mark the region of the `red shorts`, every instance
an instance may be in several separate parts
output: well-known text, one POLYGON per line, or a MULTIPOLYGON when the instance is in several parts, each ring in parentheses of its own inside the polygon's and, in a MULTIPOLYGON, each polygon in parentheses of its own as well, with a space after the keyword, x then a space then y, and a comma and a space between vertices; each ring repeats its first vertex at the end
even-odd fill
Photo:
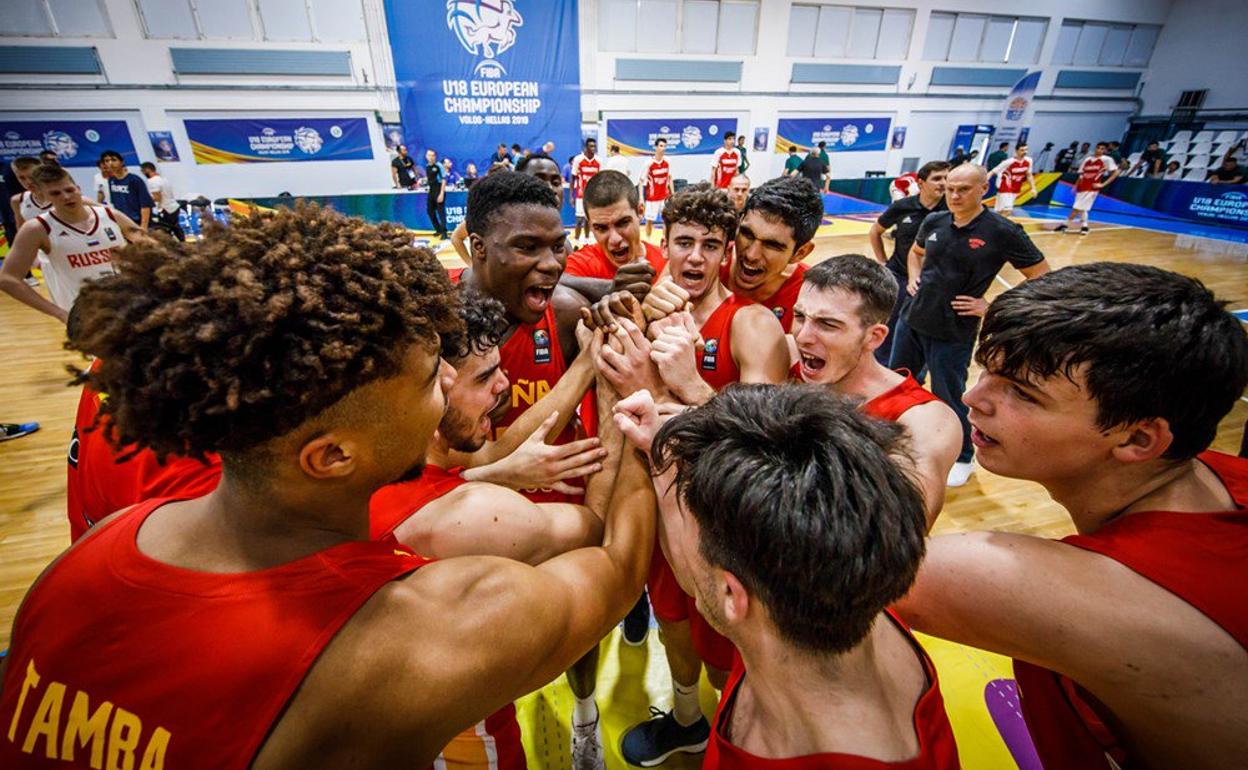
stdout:
POLYGON ((659 620, 669 623, 688 621, 694 648, 700 659, 708 666, 727 672, 731 670, 735 648, 731 641, 714 630, 697 611, 695 599, 683 591, 665 557, 660 546, 656 543, 647 582, 647 589, 654 614, 659 620))

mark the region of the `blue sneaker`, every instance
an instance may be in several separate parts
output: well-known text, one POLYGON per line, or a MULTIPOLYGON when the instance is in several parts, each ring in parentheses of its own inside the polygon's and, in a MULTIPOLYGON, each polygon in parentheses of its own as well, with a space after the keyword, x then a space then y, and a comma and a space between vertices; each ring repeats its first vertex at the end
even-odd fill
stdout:
POLYGON ((650 609, 646 592, 644 591, 632 610, 628 613, 623 621, 623 641, 630 646, 639 646, 644 644, 649 629, 650 619, 650 609))
POLYGON ((5 441, 15 439, 30 434, 39 430, 39 423, 34 422, 19 424, 0 424, 0 441, 5 441))
POLYGON ((704 752, 710 736, 710 724, 704 716, 690 726, 682 726, 676 721, 673 711, 663 712, 651 706, 652 718, 633 727, 624 735, 621 744, 621 753, 625 760, 634 766, 653 767, 665 762, 672 754, 680 752, 695 754, 704 752))

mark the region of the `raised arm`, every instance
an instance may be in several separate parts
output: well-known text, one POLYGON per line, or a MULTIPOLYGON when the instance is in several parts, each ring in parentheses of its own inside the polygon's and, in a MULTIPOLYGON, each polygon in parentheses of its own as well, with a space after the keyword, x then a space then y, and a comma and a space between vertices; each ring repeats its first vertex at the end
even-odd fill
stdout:
POLYGON ((897 420, 906 428, 912 439, 909 448, 914 477, 924 498, 927 527, 929 533, 943 507, 946 489, 946 479, 961 449, 962 431, 959 421, 951 408, 942 402, 936 401, 909 409, 897 420))

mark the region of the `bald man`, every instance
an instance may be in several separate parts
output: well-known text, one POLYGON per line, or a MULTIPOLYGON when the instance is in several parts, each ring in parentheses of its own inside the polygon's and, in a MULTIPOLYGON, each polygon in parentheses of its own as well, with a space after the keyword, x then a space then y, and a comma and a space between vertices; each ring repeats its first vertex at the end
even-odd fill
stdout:
POLYGON ((973 448, 967 407, 962 402, 972 350, 981 319, 989 304, 983 296, 1003 266, 1010 263, 1029 279, 1049 272, 1048 262, 1019 225, 984 207, 982 200, 987 191, 987 171, 981 166, 967 162, 950 171, 945 181, 945 198, 949 210, 931 213, 923 220, 909 253, 907 263, 907 293, 913 298, 898 319, 889 367, 908 370, 916 376, 926 368, 931 374, 931 391, 954 410, 963 426, 962 450, 947 478, 948 486, 963 486, 973 471, 973 448))

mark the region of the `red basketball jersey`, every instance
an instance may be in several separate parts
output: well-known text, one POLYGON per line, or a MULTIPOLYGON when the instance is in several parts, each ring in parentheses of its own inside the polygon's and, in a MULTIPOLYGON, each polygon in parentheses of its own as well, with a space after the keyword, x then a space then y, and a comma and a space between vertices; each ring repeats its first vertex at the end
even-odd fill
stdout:
MULTIPOLYGON (((603 279, 613 279, 618 271, 619 267, 598 244, 594 243, 580 249, 568 256, 564 272, 569 275, 603 279)), ((667 262, 663 255, 662 249, 646 241, 642 241, 646 259, 655 270, 656 281, 666 268, 667 262)))
MULTIPOLYGON (((1156 511, 1135 513, 1117 518, 1094 534, 1066 536, 1062 541, 1113 559, 1195 607, 1248 650, 1248 605, 1243 596, 1243 587, 1248 576, 1248 460, 1208 450, 1198 457, 1218 476, 1236 504, 1236 511, 1199 514, 1156 511)), ((1072 680, 1046 669, 1016 659, 1013 666, 1020 689, 1023 714, 1045 768, 1110 768, 1109 756, 1122 768, 1134 765, 1123 743, 1110 726, 1117 721, 1103 704, 1072 680)))
POLYGON ((919 193, 919 181, 917 173, 913 172, 907 172, 894 179, 891 185, 892 189, 898 192, 904 197, 908 197, 919 193))
POLYGON ((191 458, 170 456, 162 465, 151 450, 142 449, 123 463, 119 459, 136 450, 134 446, 118 450, 107 438, 105 421, 92 429, 101 403, 101 396, 85 385, 81 392, 68 454, 67 473, 67 509, 72 541, 76 541, 93 525, 108 515, 143 501, 160 497, 194 498, 207 494, 217 487, 221 473, 220 457, 211 454, 204 463, 191 458))
POLYGON ((715 186, 719 188, 726 188, 730 186, 732 179, 736 174, 742 160, 738 149, 726 149, 721 147, 713 154, 716 168, 715 186))
MULTIPOLYGON (((712 734, 707 746, 703 770, 959 770, 960 764, 955 739, 943 703, 936 670, 930 658, 900 619, 889 609, 885 614, 909 641, 927 676, 929 685, 914 706, 913 722, 919 744, 919 755, 903 762, 887 762, 855 755, 830 753, 775 759, 759 757, 735 746, 726 737, 736 696, 746 675, 743 661, 738 654, 734 659, 732 671, 724 690, 714 720, 712 734)), ((844 730, 853 730, 855 725, 845 724, 844 730)))
POLYGON ((582 154, 577 154, 572 163, 572 167, 575 183, 573 187, 575 197, 579 198, 583 197, 585 186, 601 169, 600 159, 596 156, 591 159, 582 154))
POLYGON ((1012 158, 1002 163, 1002 168, 997 181, 997 188, 999 192, 1016 194, 1020 191, 1032 169, 1032 161, 1030 157, 1025 157, 1021 159, 1012 158))
POLYGON ((652 202, 665 201, 669 196, 670 168, 667 160, 653 160, 649 162, 643 177, 645 184, 646 200, 652 202))
POLYGON ((1108 156, 1088 156, 1083 160, 1078 169, 1079 176, 1075 188, 1077 192, 1084 192, 1096 190, 1095 186, 1104 174, 1116 170, 1117 166, 1113 159, 1108 156))
POLYGON ((877 418, 889 421, 895 421, 912 407, 939 400, 936 396, 922 386, 907 371, 903 370, 904 380, 893 388, 865 403, 861 408, 865 413, 877 418))
POLYGON ((718 392, 728 385, 740 381, 740 371, 732 355, 731 338, 732 324, 736 314, 744 307, 753 304, 747 300, 742 300, 729 293, 727 298, 716 308, 701 327, 700 333, 705 345, 702 352, 698 357, 697 364, 698 371, 703 380, 718 392))
POLYGON ((380 587, 429 563, 392 540, 344 543, 280 566, 255 572, 224 574, 193 571, 157 562, 139 551, 135 539, 145 519, 168 500, 149 500, 114 518, 60 557, 31 589, 18 615, 0 700, 0 720, 8 736, 0 739, 0 767, 101 767, 105 755, 108 767, 201 769, 247 768, 325 646, 380 587))

